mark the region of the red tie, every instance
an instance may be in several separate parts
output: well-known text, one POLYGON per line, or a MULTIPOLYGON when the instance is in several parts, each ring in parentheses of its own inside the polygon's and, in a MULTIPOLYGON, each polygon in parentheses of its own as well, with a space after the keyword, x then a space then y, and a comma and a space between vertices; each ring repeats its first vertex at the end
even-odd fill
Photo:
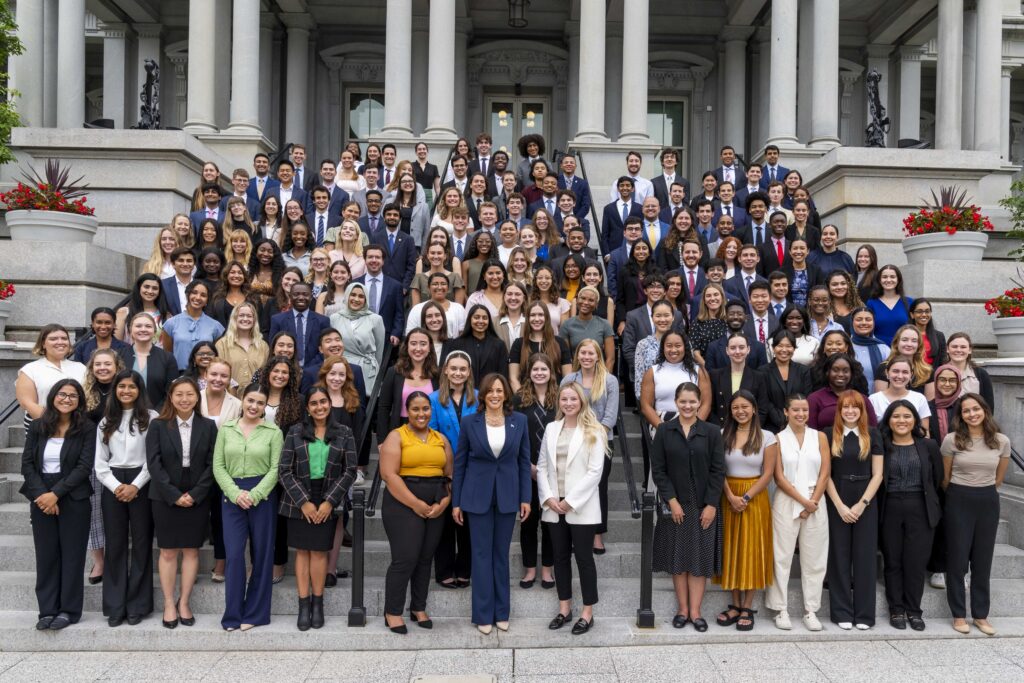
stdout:
POLYGON ((763 344, 766 340, 765 336, 764 323, 763 319, 758 319, 758 335, 759 341, 763 344))
POLYGON ((693 270, 690 270, 688 276, 688 282, 689 292, 692 297, 695 292, 695 274, 693 270))
POLYGON ((779 265, 782 266, 784 263, 784 252, 782 240, 777 239, 776 242, 777 256, 779 265))

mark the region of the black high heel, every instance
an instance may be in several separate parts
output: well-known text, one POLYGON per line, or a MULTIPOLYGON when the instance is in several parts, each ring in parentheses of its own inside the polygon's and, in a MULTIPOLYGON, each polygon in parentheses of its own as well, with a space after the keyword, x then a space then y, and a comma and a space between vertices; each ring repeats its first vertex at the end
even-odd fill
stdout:
POLYGON ((385 615, 384 620, 387 627, 392 633, 401 634, 407 634, 408 632, 407 626, 404 623, 398 626, 389 626, 387 619, 387 615, 385 615))
POLYGON ((183 617, 180 613, 180 598, 176 605, 176 611, 179 613, 178 620, 183 626, 193 626, 195 623, 195 616, 188 618, 183 617))
POLYGON ((426 629, 432 629, 433 624, 431 619, 427 618, 422 620, 418 619, 415 613, 410 609, 410 619, 420 627, 426 629))

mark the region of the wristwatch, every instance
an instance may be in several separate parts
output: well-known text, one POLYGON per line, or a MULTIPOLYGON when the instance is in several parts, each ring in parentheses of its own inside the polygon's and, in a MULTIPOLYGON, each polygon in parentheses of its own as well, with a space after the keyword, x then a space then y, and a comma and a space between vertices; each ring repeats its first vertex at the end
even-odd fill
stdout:
POLYGON ((742 497, 742 499, 745 503, 749 503, 750 502, 750 498, 748 494, 745 493, 742 497))
POLYGON ((866 506, 870 506, 871 502, 870 500, 866 499, 862 499, 862 503, 866 506))

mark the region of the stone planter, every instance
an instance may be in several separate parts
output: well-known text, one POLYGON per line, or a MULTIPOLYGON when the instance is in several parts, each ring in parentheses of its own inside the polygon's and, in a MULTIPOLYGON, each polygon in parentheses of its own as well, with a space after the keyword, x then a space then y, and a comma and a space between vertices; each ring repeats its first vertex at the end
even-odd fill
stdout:
POLYGON ((5 341, 5 330, 8 318, 10 317, 13 310, 13 303, 9 300, 0 300, 0 341, 5 341))
POLYGON ((926 260, 956 260, 981 261, 988 242, 988 234, 981 232, 971 232, 959 231, 951 235, 944 232, 921 235, 905 238, 902 243, 902 248, 909 264, 920 263, 926 260))
POLYGON ((96 217, 54 211, 16 210, 6 212, 6 222, 13 240, 49 241, 54 242, 92 242, 98 227, 98 221, 96 217))
POLYGON ((1024 317, 993 318, 992 323, 993 331, 997 341, 997 356, 1002 357, 1024 357, 1024 317))

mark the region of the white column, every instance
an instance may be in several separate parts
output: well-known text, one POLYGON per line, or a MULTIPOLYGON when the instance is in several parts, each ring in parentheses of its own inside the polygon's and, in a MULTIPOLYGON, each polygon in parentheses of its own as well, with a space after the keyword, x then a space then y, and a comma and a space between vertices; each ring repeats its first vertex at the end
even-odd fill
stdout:
POLYGON ((271 13, 261 13, 260 22, 260 42, 259 69, 261 86, 258 99, 259 119, 259 125, 265 136, 276 142, 279 132, 274 130, 272 124, 273 101, 276 94, 276 88, 271 85, 275 83, 274 74, 275 62, 274 37, 274 31, 277 25, 277 18, 271 13))
POLYGON ((411 69, 412 37, 412 0, 387 0, 385 46, 385 98, 384 125, 380 133, 384 136, 411 136, 411 69))
POLYGON ((412 62, 411 66, 412 74, 410 101, 411 105, 411 127, 415 135, 421 135, 427 126, 426 106, 428 97, 428 75, 430 48, 429 27, 429 21, 427 17, 417 16, 413 19, 412 34, 412 62))
MULTIPOLYGON (((797 32, 792 40, 797 44, 796 99, 797 108, 796 127, 796 135, 799 142, 806 143, 811 136, 812 100, 813 79, 812 74, 816 40, 814 33, 814 19, 815 9, 814 0, 798 0, 798 25, 797 32)), ((773 88, 776 81, 773 76, 772 82, 773 88)))
POLYGON ((287 27, 286 68, 286 79, 285 88, 287 105, 284 110, 285 122, 285 142, 300 143, 312 146, 312 142, 307 139, 307 123, 309 60, 309 42, 311 23, 310 18, 304 14, 284 14, 280 16, 287 27))
POLYGON ((85 100, 85 0, 63 0, 60 4, 58 20, 57 89, 57 128, 81 128, 84 122, 85 100))
POLYGON ((624 13, 623 32, 621 106, 621 120, 619 140, 623 142, 649 142, 647 128, 649 13, 649 0, 630 0, 624 13))
POLYGON ((127 28, 125 24, 112 23, 104 25, 103 54, 103 103, 102 108, 103 118, 112 119, 115 128, 124 128, 126 116, 126 38, 127 28))
POLYGON ((921 67, 922 49, 917 46, 905 46, 900 49, 900 95, 898 133, 899 138, 919 140, 921 135, 920 125, 921 109, 921 67))
POLYGON ((426 136, 447 138, 455 136, 454 121, 454 99, 453 94, 455 59, 455 29, 456 13, 455 0, 433 0, 430 4, 429 25, 430 45, 429 74, 426 136))
POLYGON ((578 86, 579 94, 576 139, 583 140, 608 141, 605 131, 605 103, 606 9, 605 0, 580 0, 579 53, 579 69, 578 86))
POLYGON ((214 69, 218 35, 216 19, 216 4, 209 0, 189 0, 189 40, 187 116, 183 129, 191 133, 196 134, 216 132, 216 85, 214 69))
POLYGON ((22 120, 22 125, 37 127, 43 126, 44 89, 41 85, 44 77, 44 0, 18 0, 16 11, 16 19, 18 26, 18 35, 24 48, 23 54, 10 57, 11 65, 10 88, 18 91, 17 108, 22 120))
POLYGON ((724 113, 724 130, 721 138, 723 143, 732 145, 739 154, 746 155, 746 116, 747 112, 746 91, 747 60, 746 56, 747 40, 753 31, 753 27, 735 26, 725 26, 718 39, 724 42, 725 52, 724 113))
POLYGON ((1000 133, 1000 155, 1008 164, 1010 160, 1010 146, 1011 142, 1010 133, 1010 127, 1011 123, 1010 118, 1012 74, 1016 67, 1013 65, 1003 65, 1001 69, 1001 103, 1000 110, 1001 114, 1000 133))
POLYGON ((839 144, 838 132, 839 64, 839 0, 818 0, 815 4, 813 20, 814 47, 811 77, 812 82, 811 113, 811 131, 810 144, 834 146, 839 144))
POLYGON ((796 131, 796 88, 798 13, 797 0, 773 0, 771 10, 771 72, 773 76, 769 90, 769 128, 767 143, 793 143, 797 142, 796 131))
POLYGON ((993 107, 992 96, 995 92, 1002 92, 1002 23, 1001 2, 997 0, 977 0, 977 35, 975 85, 975 94, 973 98, 974 116, 974 149, 999 153, 1003 148, 1001 142, 1001 133, 1008 120, 1008 113, 1004 118, 1002 107, 993 107))
POLYGON ((261 36, 260 17, 260 0, 232 0, 232 48, 230 122, 226 132, 245 135, 262 135, 260 124, 260 98, 259 91, 262 85, 272 87, 270 83, 262 83, 260 76, 260 40, 261 36))
POLYGON ((757 104, 756 121, 756 134, 752 141, 752 148, 756 150, 762 148, 767 140, 769 128, 771 76, 771 32, 769 27, 763 26, 757 29, 757 61, 752 72, 756 79, 756 100, 757 104))
POLYGON ((43 86, 44 90, 43 99, 43 109, 44 127, 57 127, 58 89, 57 69, 58 59, 58 21, 59 9, 58 0, 45 0, 44 9, 44 34, 43 43, 44 61, 43 86))
POLYGON ((935 143, 937 149, 954 150, 961 150, 963 29, 963 0, 938 0, 938 30, 937 53, 935 143))

